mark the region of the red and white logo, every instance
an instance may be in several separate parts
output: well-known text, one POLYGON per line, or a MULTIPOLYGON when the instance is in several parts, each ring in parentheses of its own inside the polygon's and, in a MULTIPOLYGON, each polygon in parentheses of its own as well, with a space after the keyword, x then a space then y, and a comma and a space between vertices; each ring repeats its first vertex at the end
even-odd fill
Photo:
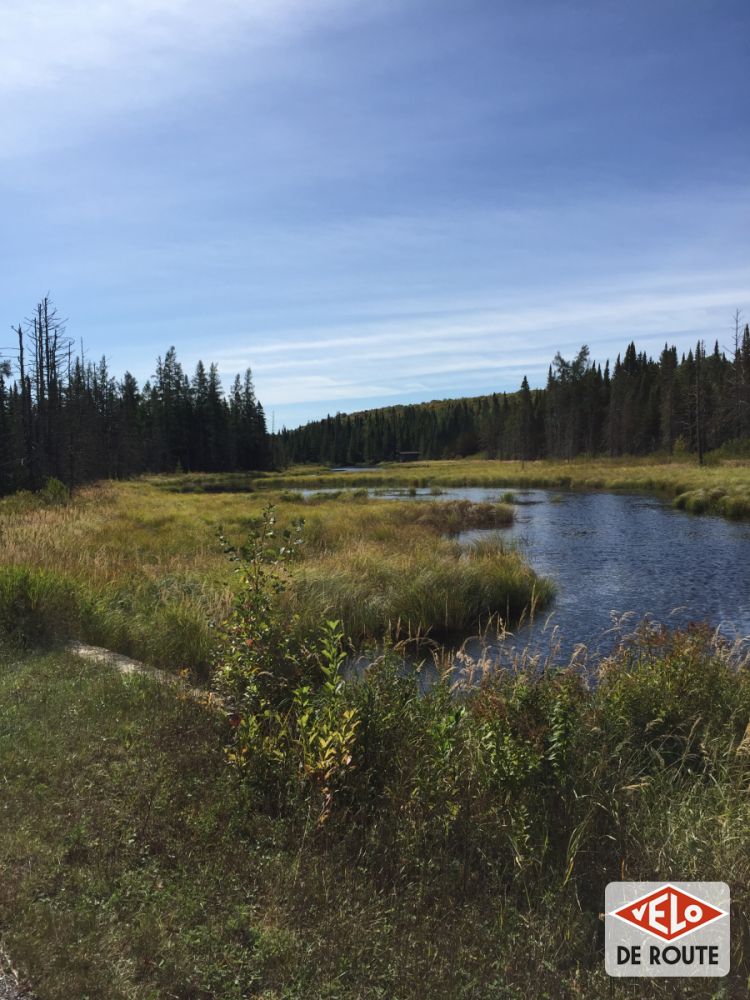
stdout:
POLYGON ((661 940, 672 941, 691 933, 712 923, 727 915, 725 911, 694 895, 669 884, 665 884, 641 897, 624 905, 613 911, 611 915, 632 925, 661 940))

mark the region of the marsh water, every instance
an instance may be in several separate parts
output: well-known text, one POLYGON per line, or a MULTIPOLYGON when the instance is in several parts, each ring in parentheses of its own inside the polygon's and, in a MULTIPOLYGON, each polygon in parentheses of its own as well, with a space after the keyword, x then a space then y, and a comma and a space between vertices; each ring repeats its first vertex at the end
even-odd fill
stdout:
MULTIPOLYGON (((750 524, 684 513, 654 497, 623 494, 513 490, 517 503, 515 525, 497 532, 471 531, 458 536, 464 544, 493 533, 517 545, 538 574, 550 577, 556 585, 556 598, 531 624, 517 629, 512 636, 490 645, 501 661, 523 650, 544 656, 553 649, 556 661, 565 662, 578 644, 585 644, 590 653, 604 653, 616 643, 618 636, 645 617, 672 627, 703 621, 732 639, 750 636, 750 524)), ((466 499, 477 502, 501 499, 502 489, 463 488, 446 490, 437 500, 466 499)), ((409 495, 400 490, 376 494, 401 499, 409 495)), ((430 490, 418 490, 415 499, 430 498, 430 490)))
MULTIPOLYGON (((733 639, 750 635, 750 525, 713 517, 688 515, 652 497, 603 493, 554 493, 536 491, 518 495, 517 520, 503 535, 518 542, 534 570, 555 580, 557 591, 553 604, 529 627, 521 630, 510 642, 542 651, 559 645, 559 656, 567 658, 578 643, 584 643, 591 652, 607 652, 621 634, 645 617, 672 626, 704 621, 733 639)), ((478 533, 466 533, 461 538, 468 541, 478 533)))

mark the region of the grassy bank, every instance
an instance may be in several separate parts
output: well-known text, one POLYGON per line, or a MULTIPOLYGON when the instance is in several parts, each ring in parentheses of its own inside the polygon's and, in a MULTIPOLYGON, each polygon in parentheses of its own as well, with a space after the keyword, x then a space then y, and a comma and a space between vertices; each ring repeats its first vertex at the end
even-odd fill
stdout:
POLYGON ((0 768, 4 790, 0 821, 0 932, 15 961, 32 979, 40 1000, 170 998, 181 1000, 345 1000, 441 998, 448 1000, 582 1000, 615 997, 740 997, 747 993, 750 897, 750 805, 747 798, 750 680, 740 656, 699 631, 676 637, 644 636, 601 665, 598 688, 588 688, 575 673, 494 678, 457 704, 443 684, 423 697, 385 661, 359 683, 315 695, 314 714, 356 712, 359 721, 351 747, 352 763, 337 776, 324 823, 319 820, 324 789, 298 766, 303 743, 280 735, 273 769, 259 754, 240 771, 227 768, 222 747, 232 739, 227 721, 141 677, 126 678, 67 656, 4 655, 0 664, 0 768), (620 879, 726 879, 733 892, 733 968, 729 981, 650 981, 609 983, 603 971, 601 910, 605 883, 620 879))
POLYGON ((464 549, 456 543, 439 538, 427 549, 421 539, 411 539, 384 557, 381 544, 356 542, 341 550, 321 556, 301 571, 295 585, 290 604, 309 625, 322 620, 334 609, 350 638, 365 638, 383 632, 379 624, 385 622, 389 633, 398 635, 424 633, 426 622, 435 637, 478 629, 492 616, 499 615, 506 621, 514 621, 525 611, 547 603, 552 593, 551 585, 535 575, 517 552, 508 550, 499 542, 464 549))
POLYGON ((686 510, 735 517, 750 516, 750 464, 724 460, 702 467, 686 462, 582 460, 568 463, 513 463, 464 460, 397 465, 343 474, 316 468, 296 468, 282 475, 174 475, 87 487, 66 505, 58 494, 12 497, 0 502, 0 631, 34 643, 75 636, 170 669, 187 668, 205 679, 211 662, 213 635, 210 623, 221 621, 230 605, 234 580, 216 536, 220 525, 229 539, 240 543, 269 502, 276 502, 279 531, 303 518, 305 542, 285 602, 305 628, 325 617, 341 619, 355 643, 379 637, 397 626, 406 632, 472 632, 493 613, 512 619, 535 602, 541 606, 550 598, 550 585, 537 579, 516 553, 498 546, 463 554, 450 536, 473 527, 503 527, 513 516, 509 505, 456 503, 441 498, 385 502, 356 493, 366 487, 427 488, 437 493, 452 486, 531 487, 656 491, 686 510), (343 492, 304 495, 302 490, 336 487, 343 492))
POLYGON ((258 478, 254 483, 255 488, 262 489, 268 486, 302 489, 400 486, 404 488, 421 487, 566 488, 585 490, 617 490, 637 492, 654 492, 676 501, 680 507, 699 513, 708 512, 735 518, 750 518, 750 461, 709 457, 708 463, 701 467, 695 460, 665 459, 661 457, 634 459, 581 458, 570 461, 542 461, 526 462, 467 459, 384 465, 346 473, 338 473, 316 467, 297 467, 282 476, 258 478))
POLYGON ((196 489, 193 477, 99 484, 80 491, 71 503, 16 496, 0 503, 0 632, 28 645, 76 637, 170 669, 187 668, 205 679, 211 661, 214 623, 221 622, 229 609, 235 579, 216 532, 220 525, 228 539, 239 545, 257 522, 268 500, 277 500, 277 533, 304 518, 304 543, 283 599, 303 628, 325 616, 342 619, 355 642, 379 637, 398 626, 415 631, 472 630, 491 613, 515 614, 534 602, 542 603, 550 596, 550 586, 536 577, 516 553, 498 548, 492 553, 464 553, 449 536, 467 528, 507 526, 514 514, 508 505, 434 502, 398 503, 348 495, 318 497, 262 492, 225 492, 211 478, 209 490, 196 489))

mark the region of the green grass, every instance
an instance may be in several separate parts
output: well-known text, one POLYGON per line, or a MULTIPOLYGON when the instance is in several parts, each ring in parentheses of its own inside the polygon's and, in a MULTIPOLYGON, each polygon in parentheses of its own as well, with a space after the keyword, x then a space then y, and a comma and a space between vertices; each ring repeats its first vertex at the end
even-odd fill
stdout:
POLYGON ((750 896, 750 803, 747 796, 750 676, 734 652, 698 630, 681 636, 645 635, 602 665, 599 687, 589 689, 575 673, 491 677, 458 703, 442 683, 425 696, 386 662, 338 696, 360 716, 352 766, 336 788, 329 820, 316 824, 321 791, 292 766, 271 797, 227 767, 222 750, 231 733, 224 719, 144 677, 125 677, 69 656, 5 654, 0 661, 0 925, 7 948, 43 1000, 237 1000, 254 997, 270 1000, 526 1000, 597 1000, 601 997, 740 997, 747 993, 750 896), (733 968, 729 981, 679 981, 609 982, 603 970, 601 909, 607 881, 626 879, 722 879, 733 888, 733 968))
POLYGON ((76 637, 169 669, 190 669, 198 678, 207 679, 211 662, 215 625, 226 617, 236 579, 216 535, 219 525, 233 542, 241 543, 269 500, 278 500, 279 531, 301 517, 307 522, 301 560, 291 579, 287 598, 306 623, 322 615, 345 619, 356 641, 381 637, 399 621, 421 632, 459 628, 476 629, 488 613, 515 614, 533 602, 543 603, 552 590, 534 575, 516 553, 496 551, 494 557, 464 557, 447 536, 472 528, 500 528, 512 522, 514 510, 507 504, 429 501, 398 503, 350 493, 314 496, 218 489, 217 477, 209 477, 211 489, 195 488, 195 477, 156 477, 131 482, 98 484, 81 491, 71 502, 52 505, 30 496, 0 502, 0 633, 30 645, 76 637), (363 611, 355 616, 351 597, 355 590, 363 611))
POLYGON ((347 635, 354 640, 378 637, 383 631, 384 622, 390 635, 423 634, 429 630, 434 637, 476 631, 492 617, 499 616, 505 623, 516 621, 521 615, 547 603, 553 594, 552 584, 537 577, 517 552, 507 549, 500 540, 463 549, 458 543, 438 538, 427 548, 420 539, 414 544, 405 544, 384 556, 382 546, 357 543, 316 560, 300 570, 289 604, 309 626, 328 617, 342 620, 347 635))

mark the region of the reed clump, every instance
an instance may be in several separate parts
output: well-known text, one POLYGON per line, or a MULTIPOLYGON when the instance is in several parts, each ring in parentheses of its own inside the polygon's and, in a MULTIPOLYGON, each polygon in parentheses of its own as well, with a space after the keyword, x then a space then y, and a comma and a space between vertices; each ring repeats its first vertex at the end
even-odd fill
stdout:
MULTIPOLYGON (((27 645, 73 638, 95 643, 165 668, 188 669, 205 678, 210 668, 214 625, 225 618, 235 583, 216 534, 220 526, 230 539, 241 540, 260 517, 269 493, 217 490, 214 478, 207 478, 208 489, 193 490, 195 477, 153 477, 124 483, 103 483, 81 490, 71 501, 67 496, 10 498, 0 504, 0 630, 27 645)), ((382 635, 399 619, 418 622, 422 629, 474 628, 478 614, 514 612, 533 599, 543 601, 548 592, 518 556, 465 557, 443 537, 474 527, 501 528, 513 519, 511 506, 435 500, 404 502, 370 499, 364 489, 317 497, 290 492, 279 505, 280 530, 301 518, 306 521, 299 576, 295 570, 289 590, 290 610, 311 623, 324 614, 347 620, 356 636, 382 635), (354 615, 355 597, 362 610, 354 615)))
POLYGON ((509 527, 514 522, 514 507, 509 503, 474 502, 467 500, 451 500, 438 503, 419 503, 402 506, 399 511, 399 515, 403 522, 425 527, 437 533, 457 534, 463 531, 509 527))
POLYGON ((696 514, 713 514, 735 520, 744 520, 750 518, 750 487, 736 487, 729 489, 718 487, 702 488, 686 491, 677 496, 674 501, 674 507, 696 514))
POLYGON ((476 629, 481 620, 498 614, 506 621, 514 621, 527 609, 546 604, 554 593, 551 583, 537 576, 518 553, 492 541, 466 548, 454 542, 438 537, 427 547, 419 536, 409 544, 404 538, 398 550, 384 552, 382 545, 361 541, 326 555, 300 568, 290 600, 291 606, 307 623, 326 617, 340 617, 349 636, 356 642, 390 633, 430 632, 436 636, 476 629))

